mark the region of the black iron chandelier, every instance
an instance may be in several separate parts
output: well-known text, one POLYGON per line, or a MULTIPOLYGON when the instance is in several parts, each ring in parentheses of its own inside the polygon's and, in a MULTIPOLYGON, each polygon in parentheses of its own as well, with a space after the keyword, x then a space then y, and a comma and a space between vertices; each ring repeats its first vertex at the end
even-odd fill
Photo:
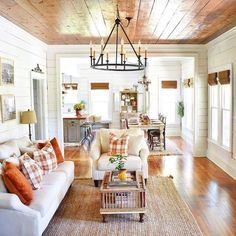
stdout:
MULTIPOLYGON (((141 42, 139 41, 138 47, 138 51, 137 53, 127 34, 121 21, 119 14, 118 5, 117 7, 117 18, 115 19, 115 23, 104 45, 103 40, 101 40, 101 49, 100 54, 97 60, 96 59, 96 53, 95 48, 94 50, 91 41, 90 44, 90 58, 91 68, 100 70, 117 71, 133 71, 144 70, 147 65, 147 49, 145 49, 144 54, 144 59, 142 62, 141 57, 141 42), (131 63, 127 61, 127 58, 124 46, 124 41, 122 37, 121 39, 120 46, 119 48, 119 41, 118 43, 119 38, 118 36, 119 32, 119 28, 121 28, 122 32, 123 32, 137 59, 137 63, 131 63), (113 61, 113 62, 109 60, 109 54, 107 50, 106 52, 106 47, 115 29, 116 29, 116 33, 115 54, 115 61, 113 61), (106 55, 106 58, 103 57, 106 55), (119 50, 120 47, 120 51, 119 50)), ((126 17, 126 21, 127 19, 128 21, 127 27, 128 26, 132 18, 130 17, 126 17)))

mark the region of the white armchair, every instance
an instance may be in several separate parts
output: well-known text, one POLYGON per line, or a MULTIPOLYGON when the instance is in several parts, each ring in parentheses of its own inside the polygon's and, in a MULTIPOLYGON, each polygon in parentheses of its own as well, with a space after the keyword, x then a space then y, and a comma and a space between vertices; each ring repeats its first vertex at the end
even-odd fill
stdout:
POLYGON ((111 170, 115 170, 115 165, 110 163, 109 160, 108 150, 109 148, 109 133, 111 132, 119 137, 123 134, 127 134, 130 136, 128 148, 128 156, 124 168, 131 171, 142 170, 146 182, 148 175, 148 166, 147 159, 149 154, 149 150, 145 140, 143 131, 139 129, 130 129, 126 130, 118 129, 101 129, 97 131, 95 140, 91 147, 90 156, 92 159, 92 177, 94 181, 95 186, 97 187, 99 183, 103 178, 105 171, 111 170))

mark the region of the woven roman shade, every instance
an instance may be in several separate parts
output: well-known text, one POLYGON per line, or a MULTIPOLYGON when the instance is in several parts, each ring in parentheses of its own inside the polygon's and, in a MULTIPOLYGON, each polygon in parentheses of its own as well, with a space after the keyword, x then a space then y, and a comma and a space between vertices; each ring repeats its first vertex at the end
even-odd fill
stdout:
POLYGON ((167 81, 161 81, 162 90, 163 89, 177 89, 177 81, 176 80, 170 81, 171 80, 167 81))
POLYGON ((219 80, 220 84, 224 85, 225 84, 230 84, 230 70, 226 70, 224 71, 220 71, 218 76, 219 78, 219 80))
POLYGON ((109 89, 109 83, 91 83, 91 88, 92 90, 101 89, 109 89))
POLYGON ((217 77, 217 73, 216 72, 214 73, 208 74, 208 84, 211 86, 217 85, 218 84, 217 77))

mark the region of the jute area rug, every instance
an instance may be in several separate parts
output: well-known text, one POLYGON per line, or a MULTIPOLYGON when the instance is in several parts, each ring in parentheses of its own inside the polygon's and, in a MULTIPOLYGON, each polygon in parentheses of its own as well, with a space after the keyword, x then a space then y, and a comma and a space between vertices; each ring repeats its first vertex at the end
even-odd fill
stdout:
MULTIPOLYGON (((162 151, 158 150, 161 148, 158 147, 154 147, 154 148, 152 151, 149 147, 150 154, 151 155, 157 155, 161 156, 170 155, 183 155, 183 153, 181 151, 174 142, 167 138, 166 139, 166 150, 162 151)), ((149 144, 147 145, 149 146, 149 144)))
POLYGON ((142 223, 138 222, 139 218, 139 214, 113 215, 107 217, 107 223, 102 223, 102 218, 99 213, 100 205, 100 201, 99 188, 94 188, 92 180, 76 180, 73 184, 62 203, 58 209, 43 235, 53 235, 51 236, 60 235, 102 236, 106 235, 113 236, 134 236, 138 235, 145 236, 188 236, 186 235, 197 236, 202 234, 194 218, 189 209, 177 192, 174 186, 172 179, 167 177, 151 177, 148 179, 147 190, 147 211, 144 217, 144 222, 142 223))

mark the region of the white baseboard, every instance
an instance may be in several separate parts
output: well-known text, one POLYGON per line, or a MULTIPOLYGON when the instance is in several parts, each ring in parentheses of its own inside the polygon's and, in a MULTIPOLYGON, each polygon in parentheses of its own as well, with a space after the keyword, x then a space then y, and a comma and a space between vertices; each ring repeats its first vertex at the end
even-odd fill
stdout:
POLYGON ((214 144, 210 143, 208 143, 208 145, 207 158, 211 160, 213 162, 223 170, 234 179, 236 179, 236 160, 231 157, 231 153, 214 144))

